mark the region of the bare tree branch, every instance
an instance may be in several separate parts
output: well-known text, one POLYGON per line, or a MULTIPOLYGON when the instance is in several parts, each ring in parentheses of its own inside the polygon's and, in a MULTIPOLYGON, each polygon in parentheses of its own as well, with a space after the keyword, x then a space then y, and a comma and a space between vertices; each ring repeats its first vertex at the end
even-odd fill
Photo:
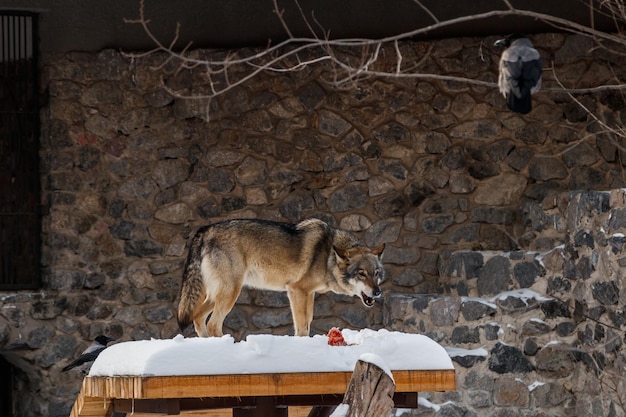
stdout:
MULTIPOLYGON (((344 75, 338 74, 332 84, 337 87, 369 77, 385 77, 427 79, 497 88, 496 83, 462 77, 420 72, 414 66, 402 68, 403 58, 398 43, 443 28, 463 23, 496 17, 521 16, 541 20, 561 29, 591 37, 603 48, 602 41, 611 42, 618 45, 626 46, 624 37, 607 33, 561 18, 531 11, 514 8, 508 0, 502 0, 507 9, 492 11, 440 21, 419 0, 414 0, 417 5, 427 12, 434 21, 432 25, 380 39, 351 38, 339 39, 331 39, 330 35, 314 17, 308 18, 296 0, 296 6, 311 37, 295 37, 284 17, 284 10, 279 8, 277 0, 273 0, 274 11, 286 33, 286 40, 246 55, 227 55, 225 59, 199 59, 188 53, 192 45, 188 44, 178 52, 175 47, 179 39, 179 25, 168 45, 161 42, 149 28, 150 20, 146 18, 144 0, 140 0, 138 19, 126 19, 127 23, 140 25, 155 45, 154 49, 146 53, 129 55, 138 57, 157 52, 164 52, 167 57, 156 69, 162 70, 176 61, 181 69, 189 69, 202 65, 209 80, 217 74, 221 74, 225 81, 221 86, 213 81, 211 94, 189 95, 176 93, 176 97, 197 98, 207 98, 222 94, 254 78, 262 71, 286 72, 299 70, 309 65, 326 61, 332 63, 336 71, 341 71, 344 75), (395 49, 396 57, 394 69, 386 70, 371 69, 379 59, 382 48, 388 43, 395 49), (358 65, 334 50, 347 48, 362 54, 358 65), (248 66, 250 70, 246 75, 235 80, 228 76, 231 68, 240 65, 248 66), (318 36, 315 26, 323 33, 323 37, 318 36)), ((615 84, 583 89, 567 89, 571 94, 590 93, 605 90, 625 89, 626 84, 615 84)), ((617 21, 625 21, 623 5, 615 4, 616 0, 606 0, 601 4, 607 7, 617 21)), ((546 92, 563 91, 547 88, 546 92)))

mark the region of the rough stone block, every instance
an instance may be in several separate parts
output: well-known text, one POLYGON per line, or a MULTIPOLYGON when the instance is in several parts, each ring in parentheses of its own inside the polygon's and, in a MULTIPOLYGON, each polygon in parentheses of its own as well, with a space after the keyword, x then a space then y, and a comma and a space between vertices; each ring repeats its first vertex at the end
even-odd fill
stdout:
POLYGON ((429 303, 430 311, 430 318, 435 326, 446 326, 454 325, 458 318, 460 310, 460 298, 456 297, 439 297, 434 299, 429 303))
POLYGON ((520 288, 530 288, 534 284, 538 277, 544 276, 546 272, 539 262, 535 260, 536 261, 524 262, 516 263, 513 269, 514 278, 518 283, 520 288))
POLYGON ((479 296, 490 295, 495 295, 511 289, 512 277, 511 262, 509 258, 502 256, 495 256, 487 261, 481 269, 479 270, 477 284, 476 284, 479 296))
POLYGON ((444 267, 443 269, 446 276, 461 277, 468 279, 479 277, 479 272, 483 265, 483 254, 479 252, 456 252, 449 257, 451 258, 444 261, 444 267))
POLYGON ((477 364, 477 363, 485 361, 485 357, 481 355, 463 355, 459 356, 451 356, 451 360, 466 368, 470 368, 477 364))
POLYGON ((490 353, 489 364, 489 369, 494 372, 501 374, 508 373, 526 373, 531 372, 534 368, 530 361, 525 356, 518 347, 511 346, 498 342, 490 353))
POLYGON ((529 406, 530 400, 529 392, 527 386, 517 378, 504 377, 503 378, 499 378, 494 390, 494 404, 499 406, 506 407, 525 408, 529 406))
POLYGON ((479 329, 477 328, 470 329, 468 326, 460 326, 454 328, 451 336, 450 341, 455 344, 463 344, 478 343, 480 342, 479 329))
POLYGON ((609 282, 596 282, 592 284, 591 288, 593 297, 599 302, 604 305, 613 305, 618 303, 620 294, 619 289, 617 285, 613 280, 609 282))
POLYGON ((250 322, 260 329, 265 329, 282 326, 291 325, 293 321, 290 309, 264 309, 256 311, 250 318, 250 322))
POLYGON ((546 318, 550 319, 551 318, 564 317, 568 318, 572 316, 569 306, 566 302, 558 299, 546 301, 541 302, 540 306, 546 318))
POLYGON ((465 301, 461 304, 461 312, 465 320, 477 320, 485 316, 492 315, 496 312, 495 305, 485 302, 481 301, 477 301, 469 299, 465 301))
POLYGON ((527 336, 539 335, 548 333, 552 330, 552 326, 545 322, 538 319, 532 319, 526 322, 525 322, 522 328, 522 335, 527 336))
POLYGON ((573 353, 567 346, 559 344, 553 344, 551 345, 545 346, 536 354, 536 367, 539 372, 553 377, 560 378, 568 376, 574 370, 576 366, 573 353))
POLYGON ((572 394, 565 389, 562 384, 549 382, 541 385, 532 390, 531 395, 532 398, 536 407, 543 408, 556 407, 572 397, 572 394))

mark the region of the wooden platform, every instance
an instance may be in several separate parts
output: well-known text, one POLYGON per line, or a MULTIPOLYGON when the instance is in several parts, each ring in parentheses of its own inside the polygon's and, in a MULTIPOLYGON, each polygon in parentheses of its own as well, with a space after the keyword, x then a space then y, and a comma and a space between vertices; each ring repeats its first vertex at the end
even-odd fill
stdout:
MULTIPOLYGON (((173 415, 191 412, 197 417, 197 411, 219 409, 248 409, 259 407, 329 406, 340 404, 351 377, 351 372, 301 373, 215 375, 195 376, 123 377, 86 377, 72 410, 71 417, 106 417, 114 415, 167 414, 173 415)), ((396 394, 394 398, 397 407, 417 408, 417 392, 448 391, 456 389, 454 370, 401 370, 392 372, 396 385, 396 394)))

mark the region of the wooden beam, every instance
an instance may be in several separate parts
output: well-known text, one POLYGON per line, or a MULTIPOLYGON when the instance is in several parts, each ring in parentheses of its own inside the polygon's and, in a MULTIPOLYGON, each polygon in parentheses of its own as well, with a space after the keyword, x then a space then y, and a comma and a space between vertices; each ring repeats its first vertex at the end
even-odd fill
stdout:
POLYGON ((396 392, 435 392, 452 391, 456 390, 455 370, 430 370, 414 371, 392 370, 392 372, 396 386, 396 392))
MULTIPOLYGON (((245 408, 256 407, 258 397, 222 397, 218 398, 197 398, 163 399, 112 399, 113 413, 134 414, 178 414, 193 411, 230 408, 245 408)), ((282 407, 305 406, 311 406, 334 407, 342 402, 343 395, 334 394, 326 395, 307 395, 271 397, 276 405, 282 407)), ((417 408, 417 393, 394 393, 393 399, 397 408, 417 408)))
MULTIPOLYGON (((330 394, 344 394, 351 376, 351 372, 328 372, 326 373, 297 373, 185 376, 141 377, 88 377, 84 380, 82 393, 87 397, 130 399, 226 397, 307 395, 330 394)), ((454 370, 433 370, 431 371, 393 371, 397 392, 420 392, 447 391, 456 389, 454 370)))
POLYGON ((113 409, 114 413, 127 414, 141 413, 152 414, 157 414, 176 415, 180 414, 181 408, 179 399, 161 399, 141 400, 119 399, 113 399, 113 409))

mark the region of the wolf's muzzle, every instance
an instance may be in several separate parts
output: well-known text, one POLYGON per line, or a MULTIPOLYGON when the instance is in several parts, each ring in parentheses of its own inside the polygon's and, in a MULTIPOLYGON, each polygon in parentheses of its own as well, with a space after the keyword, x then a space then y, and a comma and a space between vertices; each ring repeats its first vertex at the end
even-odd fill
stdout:
POLYGON ((377 298, 381 296, 382 292, 380 288, 379 287, 375 287, 372 293, 373 297, 368 296, 368 295, 363 292, 361 293, 361 297, 363 304, 369 307, 373 306, 375 302, 375 298, 377 298))

